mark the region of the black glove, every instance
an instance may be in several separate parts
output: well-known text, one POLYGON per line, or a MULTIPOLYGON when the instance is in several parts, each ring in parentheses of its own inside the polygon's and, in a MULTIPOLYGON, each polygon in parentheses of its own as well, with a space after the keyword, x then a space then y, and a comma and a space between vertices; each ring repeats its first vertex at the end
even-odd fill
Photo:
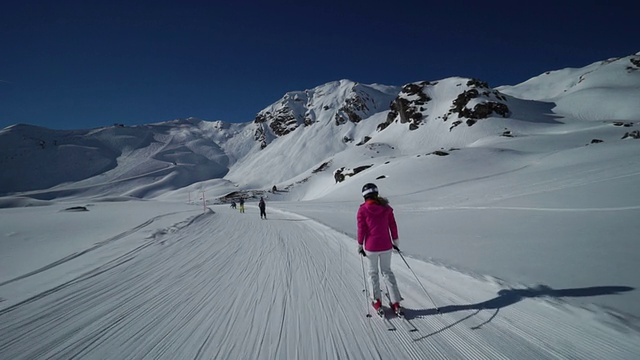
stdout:
POLYGON ((363 256, 366 257, 366 254, 361 244, 360 246, 359 244, 358 249, 358 253, 363 256))
POLYGON ((393 247, 396 251, 400 252, 399 245, 399 239, 396 239, 392 241, 393 247))
POLYGON ((400 252, 400 251, 399 247, 394 245, 393 248, 394 249, 399 252, 400 252))

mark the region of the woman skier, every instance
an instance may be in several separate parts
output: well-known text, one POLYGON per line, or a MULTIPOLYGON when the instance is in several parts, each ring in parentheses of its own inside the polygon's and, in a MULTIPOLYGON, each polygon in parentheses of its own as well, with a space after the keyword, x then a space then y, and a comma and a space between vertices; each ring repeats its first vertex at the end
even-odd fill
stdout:
POLYGON ((388 289, 391 309, 398 315, 402 315, 403 311, 400 305, 401 297, 394 274, 391 269, 391 255, 394 248, 399 251, 398 229, 393 211, 387 199, 379 196, 377 186, 371 182, 363 186, 362 192, 365 202, 360 205, 357 214, 357 230, 358 252, 368 259, 368 273, 372 299, 372 305, 379 314, 383 311, 382 307, 379 275, 380 271, 388 289))

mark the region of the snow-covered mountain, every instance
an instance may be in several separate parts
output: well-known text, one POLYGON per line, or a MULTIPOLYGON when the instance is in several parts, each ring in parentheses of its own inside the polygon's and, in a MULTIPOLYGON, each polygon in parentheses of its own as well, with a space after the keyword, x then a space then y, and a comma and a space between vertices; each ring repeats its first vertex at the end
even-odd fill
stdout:
MULTIPOLYGON (((288 187, 315 176, 320 168, 329 173, 349 173, 350 169, 371 166, 366 159, 417 155, 470 147, 497 137, 517 137, 544 130, 566 119, 604 121, 630 126, 640 113, 640 55, 635 55, 598 62, 581 68, 551 71, 514 86, 504 86, 493 89, 481 80, 455 77, 433 81, 419 81, 399 87, 375 84, 367 85, 345 80, 328 83, 309 90, 290 92, 258 113, 252 123, 231 124, 220 121, 211 122, 191 118, 133 127, 118 125, 96 129, 68 131, 53 130, 26 125, 14 125, 0 131, 0 162, 4 170, 0 176, 0 195, 30 191, 29 196, 45 199, 81 193, 100 195, 115 193, 144 198, 151 198, 173 190, 215 179, 224 189, 241 188, 270 189, 273 185, 288 187)), ((629 131, 627 137, 637 137, 637 132, 629 131)), ((576 127, 594 125, 575 123, 576 127)))
POLYGON ((597 62, 581 68, 569 68, 547 72, 515 86, 505 86, 497 89, 506 94, 525 99, 551 102, 555 104, 553 112, 565 116, 571 116, 579 119, 595 121, 606 119, 626 120, 631 121, 637 120, 640 112, 640 88, 638 84, 640 77, 640 52, 634 55, 620 58, 613 58, 597 62))
POLYGON ((374 84, 370 85, 355 83, 349 80, 342 80, 325 84, 310 90, 290 92, 286 94, 277 102, 260 111, 256 117, 255 123, 259 125, 256 130, 256 140, 260 141, 262 148, 266 147, 269 141, 277 137, 281 137, 295 130, 300 126, 310 126, 316 123, 326 124, 332 122, 337 126, 350 122, 355 124, 379 112, 388 110, 391 100, 396 96, 398 91, 397 87, 374 84))
POLYGON ((28 125, 14 125, 0 131, 1 162, 4 170, 0 176, 0 188, 4 194, 45 189, 50 189, 40 194, 40 197, 48 198, 68 195, 80 192, 93 195, 117 192, 136 197, 152 196, 155 188, 175 189, 200 181, 224 176, 237 151, 232 140, 243 130, 244 125, 186 119, 133 127, 118 125, 96 129, 69 131, 52 130, 28 125))

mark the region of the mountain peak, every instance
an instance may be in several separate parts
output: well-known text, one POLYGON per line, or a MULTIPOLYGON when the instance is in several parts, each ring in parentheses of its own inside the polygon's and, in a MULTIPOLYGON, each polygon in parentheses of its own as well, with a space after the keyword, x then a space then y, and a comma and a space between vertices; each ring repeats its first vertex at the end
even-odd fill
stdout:
POLYGON ((260 142, 263 149, 273 139, 287 135, 301 126, 311 126, 316 123, 333 123, 336 127, 349 122, 356 124, 362 120, 378 112, 387 110, 391 101, 398 91, 397 87, 374 85, 367 85, 345 79, 324 84, 308 90, 288 92, 278 101, 259 112, 254 121, 256 125, 255 139, 260 142))

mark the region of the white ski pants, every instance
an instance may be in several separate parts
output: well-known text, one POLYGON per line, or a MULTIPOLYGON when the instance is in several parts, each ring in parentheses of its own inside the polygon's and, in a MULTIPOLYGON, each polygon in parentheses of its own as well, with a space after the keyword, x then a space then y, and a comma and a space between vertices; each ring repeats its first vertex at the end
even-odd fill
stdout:
POLYGON ((366 257, 368 261, 368 278, 371 291, 370 293, 374 301, 376 299, 385 300, 381 298, 381 290, 379 277, 379 273, 381 273, 389 292, 389 296, 392 303, 400 302, 401 298, 396 279, 391 269, 391 262, 392 250, 386 250, 388 251, 374 252, 366 251, 366 257))

